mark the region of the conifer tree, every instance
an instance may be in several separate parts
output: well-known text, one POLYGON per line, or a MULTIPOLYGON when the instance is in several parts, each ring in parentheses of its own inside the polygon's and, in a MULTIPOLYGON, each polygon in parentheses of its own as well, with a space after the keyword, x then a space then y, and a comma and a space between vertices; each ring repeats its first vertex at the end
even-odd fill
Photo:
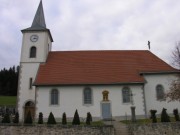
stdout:
POLYGON ((66 114, 64 111, 62 118, 62 123, 63 125, 67 125, 67 121, 66 114))
POLYGON ((2 120, 2 123, 10 123, 11 121, 10 120, 10 116, 8 112, 4 115, 4 116, 2 120))
POLYGON ((13 123, 19 123, 19 113, 17 111, 15 114, 15 119, 14 117, 13 123))
POLYGON ((48 119, 47 124, 56 124, 56 121, 52 112, 50 112, 48 119))
POLYGON ((157 123, 157 121, 156 114, 157 110, 150 110, 151 116, 150 118, 152 119, 152 123, 157 123))
POLYGON ((77 109, 76 109, 73 120, 72 125, 80 125, 80 120, 79 115, 77 109))
POLYGON ((39 114, 38 124, 43 124, 43 115, 41 111, 39 114))
POLYGON ((168 110, 164 108, 162 109, 161 118, 161 122, 170 122, 170 118, 167 113, 166 110, 168 110))
POLYGON ((173 113, 175 117, 175 120, 178 121, 180 121, 178 110, 179 109, 175 109, 174 108, 173 113))
POLYGON ((87 113, 86 124, 89 125, 90 125, 92 121, 92 117, 90 112, 87 113))

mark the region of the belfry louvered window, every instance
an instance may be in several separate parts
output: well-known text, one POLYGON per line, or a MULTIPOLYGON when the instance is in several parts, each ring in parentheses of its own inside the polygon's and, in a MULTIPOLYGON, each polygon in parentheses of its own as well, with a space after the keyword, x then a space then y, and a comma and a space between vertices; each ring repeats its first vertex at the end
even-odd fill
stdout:
POLYGON ((30 58, 35 58, 36 56, 36 46, 35 48, 34 46, 30 48, 30 58))

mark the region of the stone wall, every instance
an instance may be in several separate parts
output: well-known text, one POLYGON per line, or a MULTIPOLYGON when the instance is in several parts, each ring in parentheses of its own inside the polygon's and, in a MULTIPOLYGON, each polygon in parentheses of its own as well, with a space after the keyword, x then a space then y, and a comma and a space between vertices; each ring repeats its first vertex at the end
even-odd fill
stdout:
POLYGON ((0 126, 0 135, 114 135, 114 128, 111 126, 68 126, 56 125, 48 126, 44 125, 26 126, 15 126, 3 125, 5 126, 0 126))
POLYGON ((132 134, 133 135, 180 135, 180 122, 175 122, 177 123, 162 123, 146 124, 140 125, 136 124, 130 125, 130 130, 132 134))

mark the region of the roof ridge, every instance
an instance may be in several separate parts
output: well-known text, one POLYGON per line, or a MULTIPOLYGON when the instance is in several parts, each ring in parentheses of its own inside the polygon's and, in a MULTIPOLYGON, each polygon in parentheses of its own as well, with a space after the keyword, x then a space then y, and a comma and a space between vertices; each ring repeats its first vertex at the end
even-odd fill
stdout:
POLYGON ((112 51, 117 52, 151 52, 148 50, 69 50, 65 51, 67 50, 61 51, 57 50, 59 51, 51 51, 51 53, 56 52, 54 53, 59 52, 114 52, 112 51))

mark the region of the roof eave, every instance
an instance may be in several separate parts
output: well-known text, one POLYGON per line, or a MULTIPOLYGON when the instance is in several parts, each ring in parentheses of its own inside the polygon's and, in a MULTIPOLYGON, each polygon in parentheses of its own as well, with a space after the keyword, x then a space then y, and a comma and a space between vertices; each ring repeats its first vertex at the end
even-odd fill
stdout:
POLYGON ((47 31, 50 37, 51 42, 53 42, 53 40, 50 30, 46 28, 41 28, 37 29, 39 28, 35 29, 34 29, 30 27, 30 28, 25 29, 21 30, 22 33, 29 32, 34 32, 47 31))
POLYGON ((153 74, 180 74, 180 71, 178 70, 176 71, 154 71, 150 72, 152 71, 139 72, 140 75, 144 75, 153 74))
POLYGON ((76 83, 64 84, 60 83, 62 84, 47 84, 43 83, 39 84, 41 83, 37 84, 39 83, 34 83, 33 86, 73 86, 88 85, 137 85, 147 83, 144 81, 140 82, 123 82, 109 83, 76 83))

